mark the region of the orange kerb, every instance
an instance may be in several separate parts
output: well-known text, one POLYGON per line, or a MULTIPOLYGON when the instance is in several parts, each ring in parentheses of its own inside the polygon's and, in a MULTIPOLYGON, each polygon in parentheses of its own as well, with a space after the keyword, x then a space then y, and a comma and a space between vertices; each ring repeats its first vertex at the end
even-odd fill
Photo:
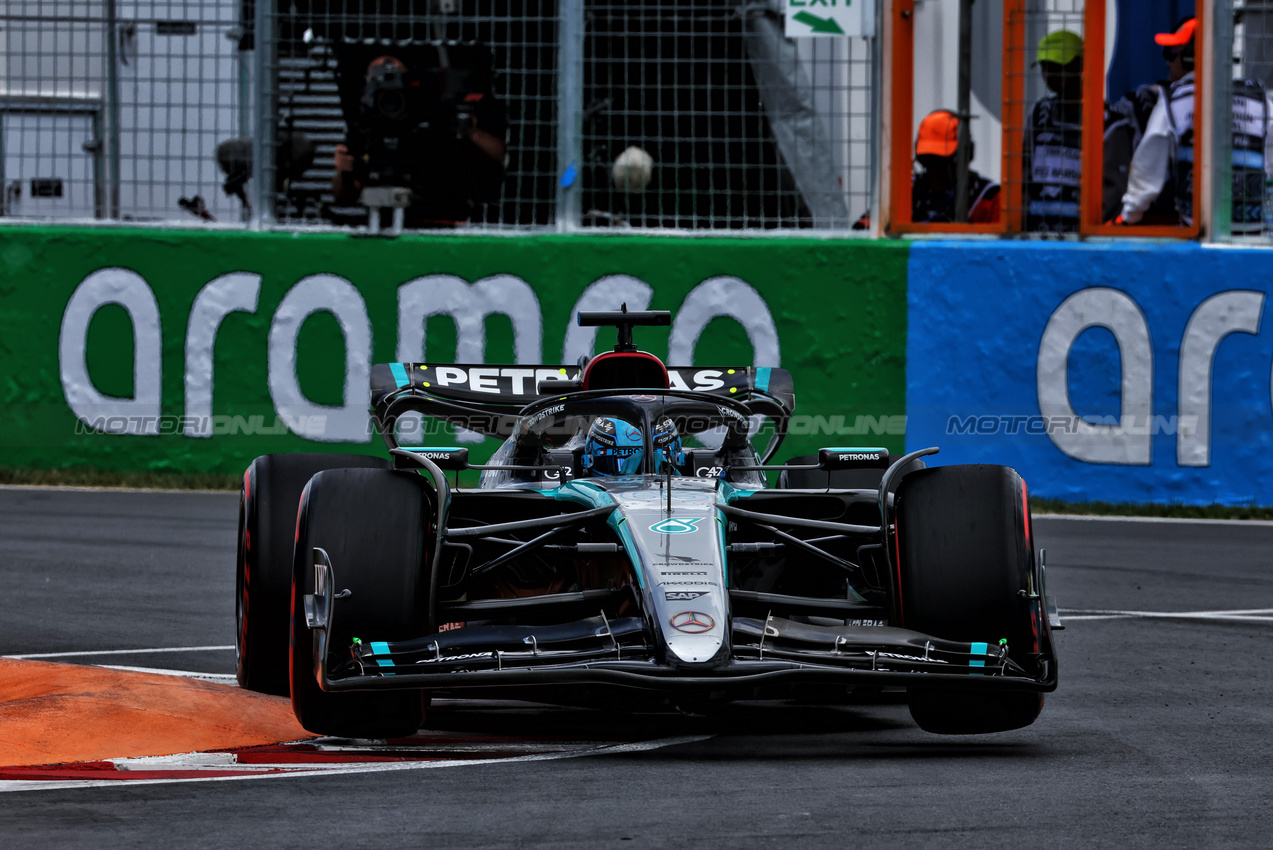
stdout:
POLYGON ((0 765, 10 766, 64 763, 123 757, 153 756, 274 743, 311 737, 295 720, 288 699, 259 694, 228 686, 172 676, 111 670, 77 665, 0 658, 0 765))

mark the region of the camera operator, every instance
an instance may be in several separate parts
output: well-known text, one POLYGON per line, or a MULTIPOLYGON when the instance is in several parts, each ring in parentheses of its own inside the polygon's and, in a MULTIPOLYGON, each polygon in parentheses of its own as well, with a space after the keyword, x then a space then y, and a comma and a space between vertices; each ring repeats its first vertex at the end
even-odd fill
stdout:
POLYGON ((336 146, 333 191, 337 205, 362 204, 380 206, 363 195, 363 189, 382 186, 411 190, 405 218, 408 227, 452 226, 469 220, 482 204, 498 200, 504 174, 506 118, 503 104, 492 94, 489 73, 470 66, 448 64, 448 53, 462 59, 469 55, 454 47, 427 48, 437 56, 434 63, 425 62, 418 73, 395 55, 378 56, 367 65, 362 92, 355 109, 345 110, 350 131, 345 144, 336 146))

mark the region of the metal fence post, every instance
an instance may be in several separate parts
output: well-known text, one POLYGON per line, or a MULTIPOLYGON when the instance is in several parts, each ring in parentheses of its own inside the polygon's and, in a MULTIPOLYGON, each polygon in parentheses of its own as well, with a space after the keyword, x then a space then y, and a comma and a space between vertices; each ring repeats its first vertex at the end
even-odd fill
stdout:
POLYGON ((118 54, 119 32, 116 0, 106 0, 105 8, 106 20, 106 43, 105 128, 104 141, 107 167, 105 215, 108 219, 116 220, 120 219, 120 158, 121 140, 118 54))
POLYGON ((1206 89, 1203 93, 1210 101, 1210 140, 1205 147, 1211 164, 1210 172, 1211 178, 1209 203, 1211 225, 1204 237, 1211 241, 1229 239, 1232 235, 1233 186, 1232 171, 1232 103, 1234 40, 1234 17, 1233 0, 1215 0, 1210 4, 1210 17, 1204 30, 1211 32, 1210 43, 1204 51, 1204 59, 1209 59, 1206 77, 1206 89))
POLYGON ((256 0, 254 12, 254 101, 255 109, 252 139, 252 227, 256 230, 271 224, 275 221, 273 189, 275 168, 276 108, 275 52, 276 46, 274 36, 275 0, 256 0))
MULTIPOLYGON (((871 54, 869 121, 874 137, 868 152, 868 166, 871 177, 868 211, 871 235, 875 237, 882 237, 884 217, 882 209, 883 187, 888 169, 882 167, 888 155, 883 127, 882 102, 886 43, 885 38, 887 15, 891 10, 891 4, 886 5, 884 0, 875 0, 875 9, 877 28, 875 36, 869 39, 871 54)), ((850 208, 850 227, 853 221, 853 212, 850 208)))
POLYGON ((555 219, 557 232, 567 232, 579 228, 581 219, 580 177, 582 172, 582 125, 584 18, 583 0, 560 0, 558 40, 558 111, 555 219))
POLYGON ((969 144, 971 140, 970 123, 971 117, 972 0, 960 0, 958 24, 958 52, 957 103, 958 119, 957 144, 957 173, 954 222, 967 222, 970 210, 968 197, 970 157, 969 144))

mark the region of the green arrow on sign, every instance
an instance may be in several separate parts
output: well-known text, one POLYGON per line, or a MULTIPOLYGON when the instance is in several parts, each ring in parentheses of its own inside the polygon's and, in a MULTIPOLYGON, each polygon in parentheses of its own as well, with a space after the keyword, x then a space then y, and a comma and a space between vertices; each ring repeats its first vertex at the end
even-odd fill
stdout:
POLYGON ((801 11, 794 16, 794 20, 805 25, 809 26, 812 32, 830 34, 844 34, 843 30, 837 22, 832 18, 823 19, 806 11, 801 11))

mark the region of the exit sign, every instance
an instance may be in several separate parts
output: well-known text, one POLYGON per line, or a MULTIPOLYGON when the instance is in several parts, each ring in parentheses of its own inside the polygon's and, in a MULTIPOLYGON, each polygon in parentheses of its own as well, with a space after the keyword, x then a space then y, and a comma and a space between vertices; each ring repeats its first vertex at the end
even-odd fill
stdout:
POLYGON ((836 37, 859 36, 872 37, 875 33, 875 0, 785 0, 785 35, 790 38, 799 37, 836 37))

